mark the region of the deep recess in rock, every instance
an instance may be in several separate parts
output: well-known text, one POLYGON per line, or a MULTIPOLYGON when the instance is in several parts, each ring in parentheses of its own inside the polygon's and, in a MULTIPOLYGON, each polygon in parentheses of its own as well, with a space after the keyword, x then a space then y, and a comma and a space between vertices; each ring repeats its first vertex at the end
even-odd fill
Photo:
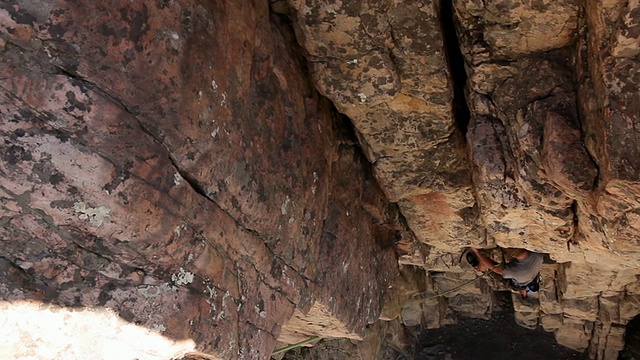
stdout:
POLYGON ((452 103, 454 118, 458 128, 464 137, 466 134, 470 119, 470 111, 466 102, 465 95, 465 86, 468 79, 464 64, 464 59, 461 51, 453 17, 453 7, 452 0, 443 0, 440 5, 440 17, 444 40, 445 50, 454 91, 452 103))
POLYGON ((558 345, 553 336, 539 327, 534 330, 526 329, 516 324, 513 313, 513 305, 510 292, 502 291, 497 291, 494 310, 490 320, 477 319, 459 316, 457 324, 445 326, 438 329, 423 329, 419 337, 419 344, 414 356, 413 360, 444 360, 448 359, 463 360, 472 360, 515 359, 526 360, 549 359, 589 359, 586 353, 581 354, 568 348, 558 345))
POLYGON ((619 359, 624 360, 640 359, 640 315, 637 316, 628 323, 626 327, 625 346, 620 354, 619 359))

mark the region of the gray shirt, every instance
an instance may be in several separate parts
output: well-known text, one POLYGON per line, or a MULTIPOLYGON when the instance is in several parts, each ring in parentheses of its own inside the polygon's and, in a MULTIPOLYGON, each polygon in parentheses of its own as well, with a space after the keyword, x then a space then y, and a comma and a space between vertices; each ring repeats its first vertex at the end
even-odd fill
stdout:
POLYGON ((522 260, 515 259, 506 264, 503 273, 503 277, 506 278, 512 279, 516 285, 524 286, 533 281, 540 271, 543 261, 543 255, 535 252, 529 252, 529 255, 526 259, 522 260))

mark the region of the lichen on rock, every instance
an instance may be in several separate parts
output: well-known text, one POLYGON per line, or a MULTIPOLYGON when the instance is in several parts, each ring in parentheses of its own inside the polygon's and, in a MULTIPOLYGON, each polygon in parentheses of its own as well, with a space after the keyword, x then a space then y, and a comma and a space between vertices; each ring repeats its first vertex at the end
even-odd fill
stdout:
POLYGON ((73 208, 76 213, 79 213, 78 218, 82 220, 88 220, 91 225, 96 227, 100 227, 103 223, 111 218, 110 213, 111 213, 111 209, 105 206, 99 206, 94 208, 90 207, 84 202, 75 202, 73 208))

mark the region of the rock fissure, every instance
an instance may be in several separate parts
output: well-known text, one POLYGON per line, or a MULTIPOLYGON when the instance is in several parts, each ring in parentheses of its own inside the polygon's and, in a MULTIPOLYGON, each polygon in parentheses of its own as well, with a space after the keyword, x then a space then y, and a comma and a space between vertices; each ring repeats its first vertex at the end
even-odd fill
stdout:
POLYGON ((445 52, 453 90, 452 109, 454 119, 458 129, 465 138, 471 115, 466 101, 465 92, 468 77, 465 69, 464 58, 461 51, 455 26, 453 14, 453 0, 442 0, 440 4, 440 21, 442 28, 444 47, 445 52))
MULTIPOLYGON (((102 253, 85 246, 74 239, 70 236, 68 237, 72 239, 72 241, 78 249, 80 249, 83 251, 91 254, 110 263, 114 262, 114 259, 107 256, 102 253)), ((90 268, 86 268, 81 264, 76 263, 71 259, 67 257, 65 259, 72 263, 80 268, 84 268, 86 270, 91 270, 90 268)), ((96 269, 97 272, 101 269, 96 269)))
MULTIPOLYGON (((259 279, 261 283, 268 287, 270 289, 277 293, 281 294, 282 296, 294 306, 298 305, 298 302, 297 302, 289 297, 290 295, 284 291, 282 287, 274 286, 270 284, 263 279, 259 279)), ((260 269, 257 268, 255 264, 251 264, 251 265, 256 272, 260 273, 260 269)), ((305 278, 303 279, 313 284, 313 281, 305 278)), ((283 264, 287 267, 289 265, 283 264)), ((284 263, 284 261, 280 259, 283 263, 284 263)), ((309 284, 305 284, 306 287, 309 284)), ((295 272, 295 269, 291 269, 294 270, 295 272)))
MULTIPOLYGON (((0 255, 0 259, 2 260, 15 270, 19 272, 20 276, 27 279, 26 281, 21 281, 20 286, 26 286, 28 290, 36 292, 41 292, 48 285, 44 282, 35 278, 33 274, 31 274, 26 270, 21 267, 16 261, 23 261, 16 258, 12 260, 12 259, 4 255, 0 255)), ((0 271, 4 272, 6 275, 10 275, 6 271, 4 264, 0 264, 0 271)))
POLYGON ((275 339, 277 336, 275 335, 270 331, 260 327, 257 325, 251 322, 246 321, 245 324, 259 331, 262 331, 266 333, 275 339))

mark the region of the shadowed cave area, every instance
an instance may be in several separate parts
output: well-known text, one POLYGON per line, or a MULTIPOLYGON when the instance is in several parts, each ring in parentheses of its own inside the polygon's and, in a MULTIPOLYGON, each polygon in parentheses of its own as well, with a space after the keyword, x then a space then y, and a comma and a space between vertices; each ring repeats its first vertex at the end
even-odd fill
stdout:
POLYGON ((621 360, 627 360, 640 359, 640 316, 636 316, 635 318, 630 321, 627 325, 626 329, 625 342, 625 347, 621 352, 619 358, 621 360))
POLYGON ((443 327, 439 329, 427 330, 420 333, 418 346, 415 355, 410 359, 421 360, 435 360, 512 359, 516 358, 525 360, 546 359, 589 359, 587 354, 574 351, 558 344, 553 335, 540 328, 530 330, 517 325, 513 315, 513 307, 510 294, 506 292, 496 292, 498 306, 487 320, 483 319, 461 318, 457 324, 443 327))

